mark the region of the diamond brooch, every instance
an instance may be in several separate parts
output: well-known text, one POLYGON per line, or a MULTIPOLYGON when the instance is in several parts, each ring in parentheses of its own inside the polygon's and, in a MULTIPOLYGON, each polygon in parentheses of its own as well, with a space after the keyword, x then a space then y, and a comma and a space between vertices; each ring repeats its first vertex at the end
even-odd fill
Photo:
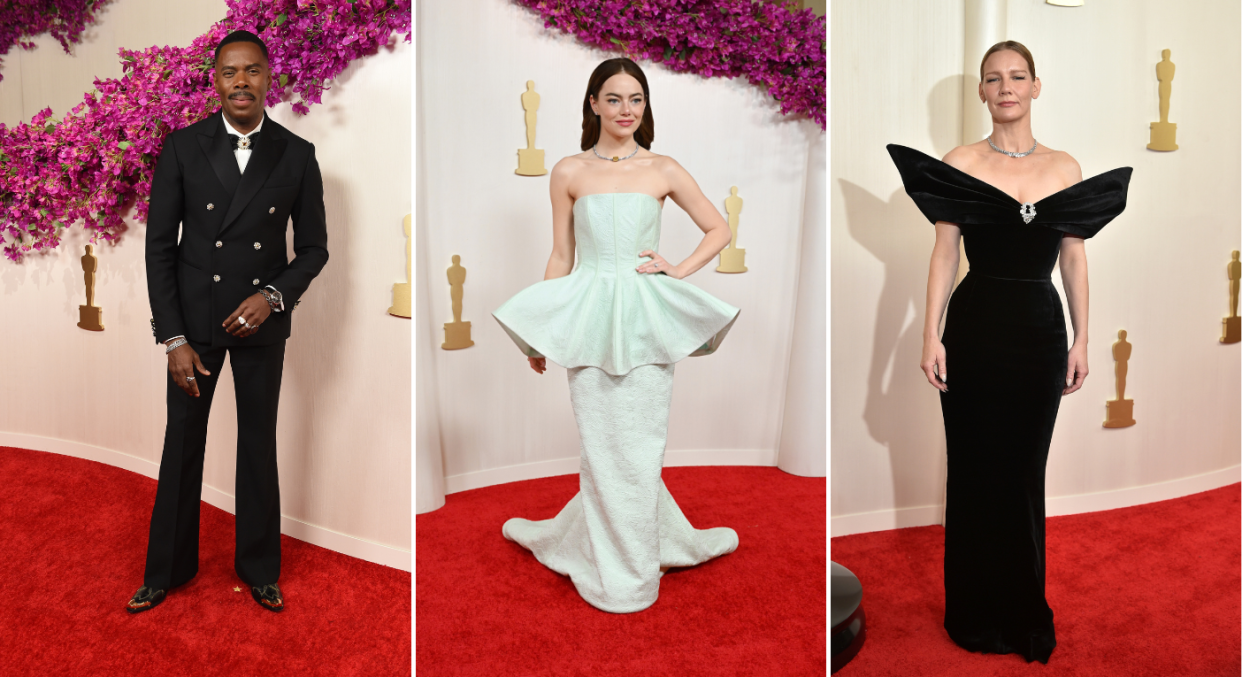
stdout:
POLYGON ((1025 223, 1028 224, 1035 218, 1036 212, 1033 203, 1023 203, 1020 209, 1020 213, 1025 223))

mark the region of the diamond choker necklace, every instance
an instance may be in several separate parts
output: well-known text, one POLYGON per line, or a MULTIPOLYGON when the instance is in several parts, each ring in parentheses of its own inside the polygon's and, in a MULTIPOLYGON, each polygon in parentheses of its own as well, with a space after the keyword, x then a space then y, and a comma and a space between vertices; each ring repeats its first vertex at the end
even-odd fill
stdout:
POLYGON ((990 136, 989 134, 987 141, 993 150, 1015 158, 1024 157, 1034 152, 1038 145, 1036 140, 1034 144, 1027 152, 1014 152, 1006 151, 996 146, 991 140, 990 136))

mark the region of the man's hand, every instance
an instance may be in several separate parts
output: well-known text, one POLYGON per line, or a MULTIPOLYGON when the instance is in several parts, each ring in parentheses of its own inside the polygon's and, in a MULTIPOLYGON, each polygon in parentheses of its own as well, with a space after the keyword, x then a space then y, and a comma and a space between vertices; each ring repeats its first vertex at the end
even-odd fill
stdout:
POLYGON ((198 355, 187 343, 177 348, 167 355, 168 359, 168 370, 174 382, 192 397, 199 397, 199 389, 195 380, 187 380, 187 378, 195 378, 195 370, 204 375, 210 375, 203 365, 198 355))
POLYGON ((228 316, 222 325, 228 333, 240 338, 247 337, 257 332, 259 327, 271 314, 271 309, 264 296, 259 292, 244 300, 234 312, 228 316), (241 319, 245 319, 245 324, 242 323, 241 319))

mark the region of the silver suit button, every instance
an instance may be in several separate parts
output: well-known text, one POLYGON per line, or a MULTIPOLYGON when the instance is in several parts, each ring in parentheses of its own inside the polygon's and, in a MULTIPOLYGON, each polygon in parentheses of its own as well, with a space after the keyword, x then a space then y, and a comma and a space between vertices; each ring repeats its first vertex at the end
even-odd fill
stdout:
POLYGON ((214 209, 214 205, 213 203, 209 203, 207 206, 208 211, 209 210, 213 210, 214 209))
POLYGON ((222 242, 220 241, 216 241, 215 246, 218 248, 222 247, 222 242))
POLYGON ((256 250, 260 250, 261 248, 261 243, 257 242, 255 242, 254 245, 254 249, 256 250))
POLYGON ((274 207, 270 207, 272 208, 269 208, 269 214, 274 214, 275 210, 274 207))
POLYGON ((219 275, 213 275, 213 279, 215 282, 219 282, 221 278, 220 277, 219 275))
POLYGON ((259 285, 260 281, 260 280, 256 278, 252 282, 252 284, 256 286, 259 285))

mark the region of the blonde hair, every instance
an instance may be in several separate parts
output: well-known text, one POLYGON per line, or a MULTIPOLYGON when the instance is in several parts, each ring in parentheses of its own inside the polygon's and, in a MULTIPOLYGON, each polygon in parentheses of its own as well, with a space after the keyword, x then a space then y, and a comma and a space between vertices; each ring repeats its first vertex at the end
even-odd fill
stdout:
POLYGON ((1022 44, 1016 41, 1007 40, 995 44, 986 51, 980 63, 980 80, 984 80, 984 67, 988 58, 993 54, 1000 51, 1007 50, 1016 52, 1026 60, 1032 80, 1036 77, 1034 62, 1030 51, 1022 44))

